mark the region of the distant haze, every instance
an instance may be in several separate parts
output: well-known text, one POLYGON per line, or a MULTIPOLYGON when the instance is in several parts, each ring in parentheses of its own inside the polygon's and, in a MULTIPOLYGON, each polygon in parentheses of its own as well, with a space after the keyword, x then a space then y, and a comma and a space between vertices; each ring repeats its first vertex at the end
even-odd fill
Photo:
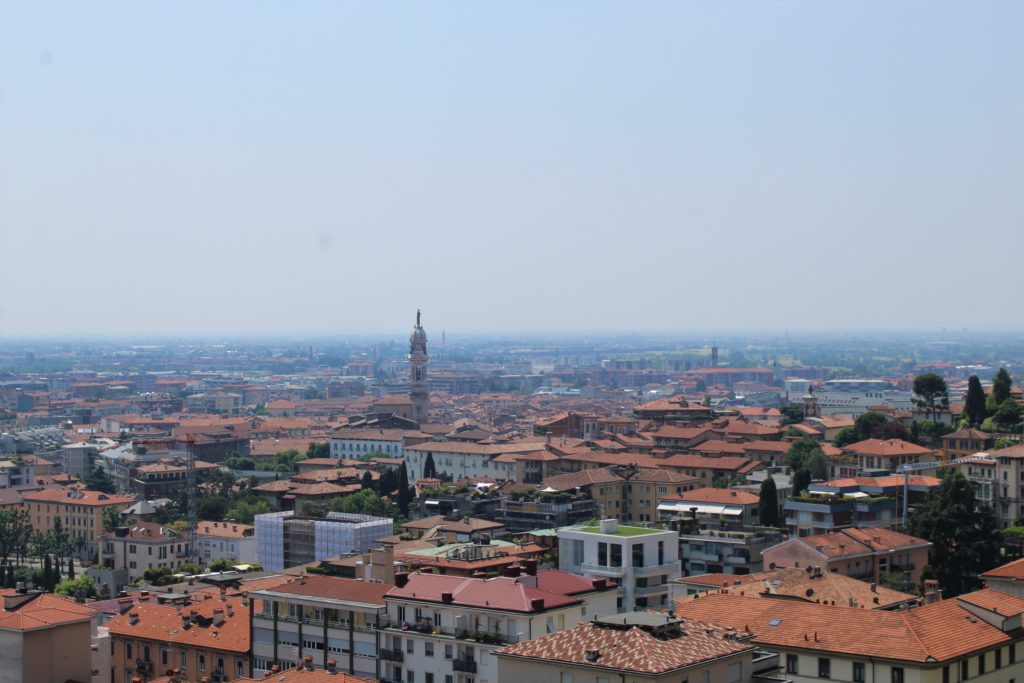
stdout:
POLYGON ((1024 329, 1024 2, 906 3, 461 3, 83 2, 0 2, 0 334, 340 333, 407 329, 421 306, 428 332, 804 329, 1024 329))

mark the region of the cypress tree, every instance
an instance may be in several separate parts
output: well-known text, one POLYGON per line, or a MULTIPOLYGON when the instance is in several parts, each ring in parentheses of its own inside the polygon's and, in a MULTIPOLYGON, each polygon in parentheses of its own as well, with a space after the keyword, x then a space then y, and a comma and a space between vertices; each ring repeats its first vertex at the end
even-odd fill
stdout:
POLYGON ((43 579, 43 590, 51 593, 55 584, 53 578, 53 569, 50 556, 48 553, 44 556, 43 579))
POLYGON ((1000 405, 1010 397, 1012 383, 1012 379, 1005 367, 1001 367, 992 380, 992 393, 996 406, 1000 405))
POLYGON ((793 496, 797 496, 806 491, 811 482, 811 474, 809 470, 805 469, 800 469, 793 475, 792 482, 792 488, 793 496))
POLYGON ((399 475, 399 482, 398 489, 397 504, 402 515, 407 517, 409 506, 411 502, 412 496, 408 480, 407 466, 403 462, 399 475))
POLYGON ((773 477, 769 475, 762 484, 760 488, 759 513, 759 519, 762 526, 774 527, 778 525, 778 501, 777 488, 775 483, 773 477))
POLYGON ((976 375, 971 375, 969 379, 967 394, 966 393, 964 408, 964 414, 970 426, 979 426, 983 422, 987 415, 986 410, 986 397, 979 379, 976 375))

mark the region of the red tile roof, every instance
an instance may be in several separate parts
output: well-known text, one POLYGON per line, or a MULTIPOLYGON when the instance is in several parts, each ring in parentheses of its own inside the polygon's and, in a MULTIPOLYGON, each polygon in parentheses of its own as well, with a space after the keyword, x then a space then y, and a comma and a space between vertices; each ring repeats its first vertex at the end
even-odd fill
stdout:
POLYGON ((860 455, 887 456, 921 456, 935 453, 932 449, 927 448, 899 439, 882 440, 876 439, 867 439, 845 446, 843 450, 860 455))
POLYGON ((394 586, 390 584, 369 582, 354 579, 316 575, 308 575, 302 578, 294 578, 287 582, 263 590, 270 592, 301 596, 309 596, 385 607, 384 597, 394 586))
POLYGON ((1018 559, 990 570, 981 574, 982 577, 991 578, 1002 578, 1018 580, 1024 580, 1024 559, 1018 559))
POLYGON ((754 649, 750 642, 736 641, 734 632, 713 624, 687 620, 682 624, 683 634, 673 638, 660 638, 638 626, 622 629, 591 622, 525 642, 508 646, 498 651, 497 655, 569 663, 583 666, 653 675, 663 674, 709 660, 744 653, 754 649))
MULTIPOLYGON (((61 625, 88 621, 97 614, 97 610, 64 597, 51 594, 38 594, 30 600, 26 595, 26 602, 10 610, 5 608, 0 611, 0 630, 24 631, 48 628, 61 625)), ((0 594, 5 595, 15 595, 14 589, 4 589, 0 594)))
POLYGON ((23 500, 27 503, 59 503, 88 506, 103 506, 120 505, 127 506, 134 502, 134 497, 113 494, 109 494, 83 489, 59 488, 49 488, 33 491, 26 491, 22 493, 23 500))
POLYGON ((736 489, 708 488, 700 488, 678 494, 666 495, 663 500, 697 502, 718 504, 749 505, 757 504, 760 499, 758 495, 750 492, 736 489))
POLYGON ((447 575, 415 573, 408 577, 408 583, 403 587, 394 587, 386 596, 390 598, 442 603, 442 595, 448 593, 452 595, 452 604, 462 606, 526 613, 530 613, 577 604, 581 600, 527 585, 522 578, 499 577, 490 579, 467 578, 447 575), (534 608, 534 600, 543 600, 542 606, 534 608))
POLYGON ((135 639, 241 653, 247 653, 250 647, 249 618, 250 606, 242 606, 243 599, 229 596, 225 602, 212 598, 187 607, 179 613, 175 606, 145 602, 136 604, 126 613, 113 618, 107 624, 111 634, 135 639), (225 615, 223 624, 215 627, 212 622, 192 623, 184 629, 182 616, 188 616, 193 610, 207 621, 213 618, 215 609, 226 609, 230 605, 232 616, 225 615), (131 624, 131 614, 138 614, 138 623, 131 624))

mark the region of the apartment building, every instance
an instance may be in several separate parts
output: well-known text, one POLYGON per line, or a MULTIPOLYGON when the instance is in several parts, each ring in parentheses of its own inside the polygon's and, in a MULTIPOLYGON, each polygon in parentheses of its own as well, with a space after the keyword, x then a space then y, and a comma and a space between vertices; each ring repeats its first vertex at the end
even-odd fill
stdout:
POLYGON ((208 565, 212 562, 223 559, 237 564, 255 562, 256 550, 255 526, 233 522, 203 521, 197 523, 196 538, 198 556, 203 565, 208 565))
POLYGON ((981 576, 986 586, 1003 593, 1024 599, 1024 559, 1018 559, 985 572, 981 576))
POLYGON ((454 441, 440 442, 429 441, 413 445, 405 446, 404 451, 410 485, 423 478, 423 469, 428 457, 432 459, 437 475, 457 480, 478 477, 486 477, 502 480, 514 481, 517 473, 517 464, 516 455, 540 452, 546 449, 545 443, 530 442, 487 444, 454 441))
POLYGON ((614 519, 602 519, 597 526, 566 527, 557 531, 559 546, 559 568, 564 571, 589 577, 610 579, 620 586, 620 600, 618 611, 633 611, 637 609, 665 607, 668 603, 669 581, 681 575, 678 535, 675 531, 623 525, 614 519))
POLYGON ((358 429, 342 427, 337 429, 331 434, 330 445, 330 455, 336 459, 356 459, 371 454, 382 454, 388 457, 403 458, 405 446, 428 440, 429 436, 416 430, 390 429, 358 429))
POLYGON ((784 524, 790 534, 796 536, 810 536, 827 533, 834 530, 850 527, 861 527, 870 528, 891 526, 899 521, 901 510, 895 498, 883 496, 877 497, 859 493, 849 495, 841 494, 830 494, 822 492, 809 494, 787 499, 783 506, 784 524))
POLYGON ((385 596, 388 613, 380 655, 384 668, 382 680, 397 683, 495 683, 499 681, 495 651, 504 645, 529 640, 564 629, 596 615, 615 612, 616 588, 602 579, 592 580, 554 570, 531 573, 505 576, 489 579, 448 576, 431 573, 396 574, 396 587, 385 596))
POLYGON ((756 525, 759 520, 759 495, 748 491, 732 488, 727 489, 706 487, 662 496, 657 507, 660 519, 685 518, 703 520, 724 520, 743 525, 756 525))
POLYGON ((783 541, 783 536, 778 530, 725 524, 704 524, 691 531, 684 531, 679 534, 680 554, 684 576, 693 576, 708 573, 717 573, 729 575, 744 575, 760 572, 764 569, 763 551, 783 541))
POLYGON ((850 528, 819 535, 791 538, 764 550, 762 554, 763 561, 768 569, 787 567, 820 567, 825 571, 834 572, 877 583, 884 572, 904 572, 908 580, 914 584, 920 583, 922 569, 927 563, 931 542, 889 529, 878 528, 866 529, 850 528))
POLYGON ((82 539, 81 558, 88 558, 98 551, 97 540, 104 532, 103 520, 104 510, 108 508, 114 508, 120 511, 131 505, 135 500, 128 496, 109 494, 72 487, 55 487, 22 493, 23 506, 30 516, 30 520, 34 530, 45 533, 53 528, 54 521, 59 518, 63 529, 68 532, 72 539, 82 539))
POLYGON ((614 517, 623 522, 649 522, 657 520, 659 502, 664 496, 679 495, 698 487, 698 479, 675 471, 629 466, 613 466, 606 468, 593 468, 548 477, 542 484, 543 488, 565 493, 580 493, 597 502, 600 516, 606 518, 614 517))
POLYGON ((93 662, 91 650, 91 638, 96 610, 68 598, 20 588, 3 590, 3 609, 0 613, 0 651, 2 658, 0 669, 0 682, 63 683, 67 681, 90 681, 93 662))
POLYGON ((99 539, 99 560, 101 565, 109 569, 126 569, 129 579, 133 580, 143 575, 147 569, 167 568, 173 571, 189 561, 190 555, 187 536, 177 530, 156 523, 140 521, 104 534, 99 539))
POLYGON ((846 446, 841 450, 845 453, 856 458, 860 472, 873 471, 881 471, 894 472, 903 465, 936 460, 936 452, 931 449, 898 439, 881 440, 877 439, 867 439, 846 446))
POLYGON ((0 460, 0 488, 12 488, 30 486, 35 486, 36 470, 36 466, 32 461, 24 457, 16 456, 13 458, 0 460))
POLYGON ((727 630, 713 623, 679 619, 649 612, 636 612, 598 617, 587 623, 523 643, 513 644, 496 651, 501 681, 529 681, 535 683, 555 683, 627 681, 631 683, 675 683, 679 681, 741 683, 754 680, 754 675, 772 670, 777 658, 759 656, 747 633, 727 630))
POLYGON ((250 603, 246 597, 228 597, 222 593, 220 598, 210 598, 194 603, 179 602, 175 604, 155 602, 147 596, 124 613, 112 618, 106 625, 110 633, 112 653, 112 683, 131 683, 137 675, 145 681, 171 669, 180 669, 181 673, 196 680, 206 676, 211 683, 229 681, 252 674, 249 659, 250 645, 250 603))
POLYGON ((779 656, 784 679, 797 683, 819 683, 823 679, 872 683, 956 683, 969 680, 979 683, 1003 683, 1024 678, 1021 619, 1024 614, 1024 600, 987 589, 907 610, 891 611, 839 605, 835 606, 790 599, 743 595, 736 591, 709 593, 698 598, 677 600, 676 613, 685 620, 705 620, 752 634, 752 643, 779 656))
POLYGON ((253 602, 252 619, 252 667, 254 677, 269 673, 275 665, 282 671, 309 657, 313 666, 324 669, 333 659, 338 671, 375 679, 381 678, 380 646, 381 632, 378 627, 386 615, 384 595, 393 587, 389 584, 345 578, 308 575, 274 587, 249 592, 253 602))

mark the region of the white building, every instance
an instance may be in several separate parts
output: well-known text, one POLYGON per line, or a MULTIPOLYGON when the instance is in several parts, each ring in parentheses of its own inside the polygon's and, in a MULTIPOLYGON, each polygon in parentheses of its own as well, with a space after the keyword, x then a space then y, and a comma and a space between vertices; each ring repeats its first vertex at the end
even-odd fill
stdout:
POLYGON ((436 475, 444 475, 456 480, 475 477, 489 477, 499 480, 515 481, 516 477, 516 455, 539 452, 546 449, 545 443, 529 442, 506 444, 484 444, 458 441, 440 442, 430 441, 406 447, 404 451, 409 480, 411 485, 423 478, 423 473, 428 457, 433 460, 436 475))
POLYGON ((324 669, 331 658, 337 662, 337 670, 372 679, 380 678, 381 666, 378 643, 385 636, 377 629, 385 615, 384 594, 391 590, 392 585, 337 577, 309 575, 279 586, 249 593, 253 600, 252 635, 253 677, 260 678, 276 665, 284 671, 310 655, 314 668, 324 669))
POLYGON ((670 581, 681 576, 678 533, 673 531, 621 525, 614 519, 600 520, 599 526, 564 527, 557 531, 559 542, 559 569, 588 577, 612 579, 621 587, 619 610, 628 612, 650 608, 667 608, 669 604, 670 581))
POLYGON ((223 559, 236 564, 256 562, 256 542, 254 526, 232 522, 202 521, 197 523, 196 536, 197 549, 201 564, 206 566, 215 561, 223 559))
POLYGON ((496 650, 505 645, 529 640, 570 627, 595 616, 615 612, 616 588, 604 580, 592 580, 555 570, 536 572, 534 563, 528 563, 526 575, 484 579, 425 573, 396 575, 396 587, 385 596, 387 612, 380 657, 383 662, 380 680, 398 683, 496 683, 498 679, 496 650))
POLYGON ((0 460, 0 488, 13 488, 18 487, 31 486, 35 484, 36 469, 34 464, 17 456, 12 459, 0 460))
POLYGON ((399 429, 369 429, 347 428, 342 427, 334 431, 330 441, 330 453, 332 457, 340 459, 353 459, 372 454, 382 454, 388 457, 402 458, 404 454, 405 440, 407 436, 427 438, 419 432, 399 429))
POLYGON ((394 519, 337 512, 331 512, 323 519, 299 516, 292 511, 286 511, 255 516, 256 560, 266 571, 277 571, 290 567, 354 553, 364 553, 377 546, 377 539, 394 535, 394 519))

